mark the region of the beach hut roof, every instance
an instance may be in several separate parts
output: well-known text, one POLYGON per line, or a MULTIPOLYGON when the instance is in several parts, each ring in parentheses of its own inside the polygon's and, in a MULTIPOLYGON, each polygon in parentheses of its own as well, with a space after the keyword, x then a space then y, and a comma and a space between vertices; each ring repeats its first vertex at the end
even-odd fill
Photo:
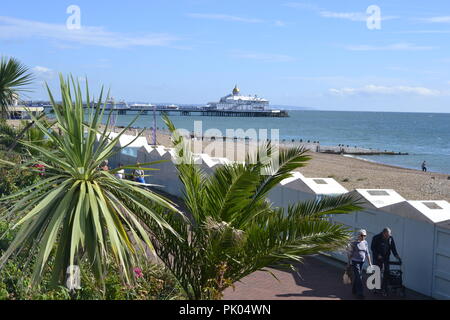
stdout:
MULTIPOLYGON (((136 139, 136 136, 126 135, 122 135, 119 139, 119 146, 122 147, 128 146, 126 147, 131 148, 140 148, 144 146, 148 145, 147 141, 145 137, 140 137, 136 139), (137 139, 134 141, 132 140, 137 139)), ((108 135, 111 140, 116 138, 119 134, 113 132, 109 132, 108 135)), ((101 136, 102 135, 98 134, 97 133, 97 141, 101 136)))
POLYGON ((162 146, 153 146, 146 144, 148 145, 145 145, 141 148, 144 148, 146 152, 150 153, 154 151, 158 152, 159 155, 162 156, 167 152, 166 149, 166 147, 162 146))
POLYGON ((409 218, 434 224, 450 220, 450 204, 446 201, 404 201, 399 203, 391 205, 383 209, 384 210, 393 214, 409 218))
POLYGON ((361 196, 366 203, 375 208, 380 208, 395 204, 400 202, 407 201, 403 197, 394 190, 390 189, 357 189, 352 192, 355 192, 361 196))
POLYGON ((199 155, 201 156, 203 161, 208 167, 212 168, 218 165, 222 165, 227 163, 228 159, 216 157, 212 157, 207 154, 203 154, 199 155))
POLYGON ((163 154, 164 158, 171 160, 175 159, 177 155, 175 149, 171 148, 164 148, 165 153, 163 154))
POLYGON ((450 220, 450 204, 446 201, 406 201, 418 212, 419 212, 433 223, 438 223, 450 220))
POLYGON ((294 172, 292 177, 284 180, 280 184, 283 186, 300 191, 318 195, 333 195, 349 193, 347 189, 346 189, 335 180, 331 178, 305 178, 302 174, 298 172, 294 172))
POLYGON ((346 189, 335 180, 331 178, 304 178, 303 180, 304 182, 314 193, 323 195, 342 194, 348 193, 348 190, 346 189))
POLYGON ((284 186, 296 181, 296 180, 300 179, 305 178, 300 172, 293 172, 292 175, 292 177, 285 179, 280 182, 280 184, 284 186))

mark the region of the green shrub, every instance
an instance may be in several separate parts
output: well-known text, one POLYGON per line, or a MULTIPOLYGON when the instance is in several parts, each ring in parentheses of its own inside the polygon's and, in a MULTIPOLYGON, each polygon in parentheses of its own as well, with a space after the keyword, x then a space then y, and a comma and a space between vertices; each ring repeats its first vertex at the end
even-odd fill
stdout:
MULTIPOLYGON (((21 170, 18 168, 8 168, 0 167, 0 197, 10 195, 17 192, 22 189, 32 185, 37 182, 40 177, 39 174, 31 172, 27 170, 21 170)), ((22 160, 20 156, 14 153, 8 155, 4 152, 0 152, 0 157, 1 159, 16 163, 20 163, 22 160)))
MULTIPOLYGON (((175 279, 163 266, 151 263, 143 260, 134 273, 136 277, 134 285, 125 285, 117 264, 111 263, 108 269, 104 287, 100 287, 88 265, 83 262, 81 266, 81 289, 71 294, 67 288, 61 286, 55 288, 50 285, 51 276, 50 272, 46 272, 42 284, 36 287, 31 287, 32 269, 32 261, 27 261, 23 254, 9 260, 0 273, 0 300, 155 300, 184 299, 175 279)), ((0 250, 0 255, 8 246, 16 233, 9 228, 7 223, 0 221, 0 239, 2 239, 0 250)))

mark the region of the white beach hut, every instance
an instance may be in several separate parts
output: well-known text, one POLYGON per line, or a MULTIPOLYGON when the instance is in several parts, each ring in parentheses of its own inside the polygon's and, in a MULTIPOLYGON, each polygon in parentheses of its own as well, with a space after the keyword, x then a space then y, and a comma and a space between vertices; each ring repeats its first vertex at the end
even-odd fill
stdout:
MULTIPOLYGON (((163 156, 167 153, 166 148, 162 146, 151 146, 147 144, 138 150, 138 154, 137 161, 142 164, 145 163, 149 163, 163 160, 163 156)), ((156 169, 158 170, 153 171, 146 171, 147 176, 145 179, 146 183, 159 185, 164 182, 163 176, 159 170, 163 167, 159 164, 155 164, 151 165, 144 166, 146 167, 156 169)))
POLYGON ((230 163, 229 159, 216 157, 211 157, 207 154, 200 154, 202 163, 202 169, 208 174, 212 174, 216 168, 217 168, 225 164, 230 163))
MULTIPOLYGON (((113 168, 117 167, 121 163, 127 165, 136 164, 138 157, 138 153, 141 148, 147 145, 146 137, 138 137, 136 140, 136 136, 122 135, 119 139, 117 146, 119 148, 124 148, 122 151, 109 159, 109 167, 113 168)), ((115 139, 118 135, 118 133, 110 132, 108 134, 111 140, 115 139)), ((97 134, 97 140, 101 137, 97 134)))
MULTIPOLYGON (((171 148, 164 148, 165 153, 161 156, 160 160, 165 161, 156 165, 152 166, 158 171, 151 171, 151 175, 146 181, 147 183, 159 185, 161 190, 167 193, 178 197, 182 197, 184 188, 179 178, 179 174, 174 162, 176 158, 175 150, 171 148)), ((162 150, 157 150, 158 154, 162 150)))
MULTIPOLYGON (((403 219, 399 216, 393 215, 388 213, 383 210, 384 207, 397 203, 403 202, 406 200, 395 191, 390 189, 357 189, 349 193, 354 196, 362 210, 349 214, 337 214, 330 217, 331 221, 342 224, 355 233, 358 229, 366 229, 367 233, 367 239, 369 246, 374 235, 380 233, 384 227, 389 226, 395 234, 403 234, 403 219)), ((342 261, 347 262, 347 256, 346 252, 341 251, 331 253, 332 256, 342 261)), ((402 251, 403 241, 396 238, 396 243, 400 252, 402 251)))
MULTIPOLYGON (((435 235, 434 262, 432 296, 437 299, 450 299, 450 217, 448 220, 440 222, 436 224, 435 235)), ((450 204, 446 204, 447 215, 450 215, 450 204)))
POLYGON ((325 196, 341 195, 349 192, 335 180, 330 178, 306 178, 299 172, 293 172, 291 177, 284 180, 271 191, 268 197, 274 206, 288 208, 289 205, 295 204, 301 201, 313 200, 325 196))
POLYGON ((450 209, 449 204, 445 201, 405 201, 385 207, 384 210, 394 216, 402 218, 403 228, 403 232, 394 231, 394 236, 396 243, 401 241, 402 245, 398 250, 403 260, 404 278, 405 284, 408 288, 432 297, 433 275, 433 267, 436 253, 435 252, 435 232, 435 224, 450 219, 450 209))

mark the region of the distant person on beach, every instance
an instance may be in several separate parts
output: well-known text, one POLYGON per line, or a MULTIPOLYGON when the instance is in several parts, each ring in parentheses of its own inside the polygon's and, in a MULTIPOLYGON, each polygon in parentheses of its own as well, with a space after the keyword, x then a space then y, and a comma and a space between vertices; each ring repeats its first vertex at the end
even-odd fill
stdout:
POLYGON ((360 298, 364 298, 364 293, 362 277, 363 266, 367 258, 370 267, 372 264, 368 244, 366 240, 367 234, 366 230, 362 229, 358 233, 358 238, 350 244, 348 252, 348 264, 351 265, 353 272, 353 282, 352 293, 356 295, 360 298))
POLYGON ((382 293, 385 294, 387 293, 387 287, 389 275, 389 262, 391 253, 400 261, 400 257, 397 251, 394 239, 392 236, 392 232, 390 228, 385 227, 382 232, 378 234, 373 237, 371 245, 372 255, 374 260, 374 264, 378 266, 383 274, 382 287, 382 293))
POLYGON ((421 168, 422 166, 422 171, 425 172, 427 172, 426 161, 423 162, 421 168))
MULTIPOLYGON (((145 184, 145 175, 144 170, 140 169, 135 169, 137 170, 134 170, 133 174, 136 182, 140 183, 145 184)), ((137 167, 140 167, 140 163, 137 163, 137 167)))
MULTIPOLYGON (((122 180, 125 179, 125 171, 126 170, 122 169, 118 171, 117 172, 115 175, 118 179, 122 180)), ((123 166, 123 165, 121 162, 118 167, 118 168, 122 168, 123 166)))

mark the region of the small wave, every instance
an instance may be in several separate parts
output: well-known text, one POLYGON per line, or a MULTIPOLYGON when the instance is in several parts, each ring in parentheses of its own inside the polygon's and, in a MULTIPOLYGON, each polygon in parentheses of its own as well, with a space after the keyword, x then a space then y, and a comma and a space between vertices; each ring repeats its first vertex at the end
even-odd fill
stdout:
POLYGON ((342 155, 345 157, 356 159, 372 163, 384 164, 384 163, 371 160, 356 156, 352 155, 342 155))

